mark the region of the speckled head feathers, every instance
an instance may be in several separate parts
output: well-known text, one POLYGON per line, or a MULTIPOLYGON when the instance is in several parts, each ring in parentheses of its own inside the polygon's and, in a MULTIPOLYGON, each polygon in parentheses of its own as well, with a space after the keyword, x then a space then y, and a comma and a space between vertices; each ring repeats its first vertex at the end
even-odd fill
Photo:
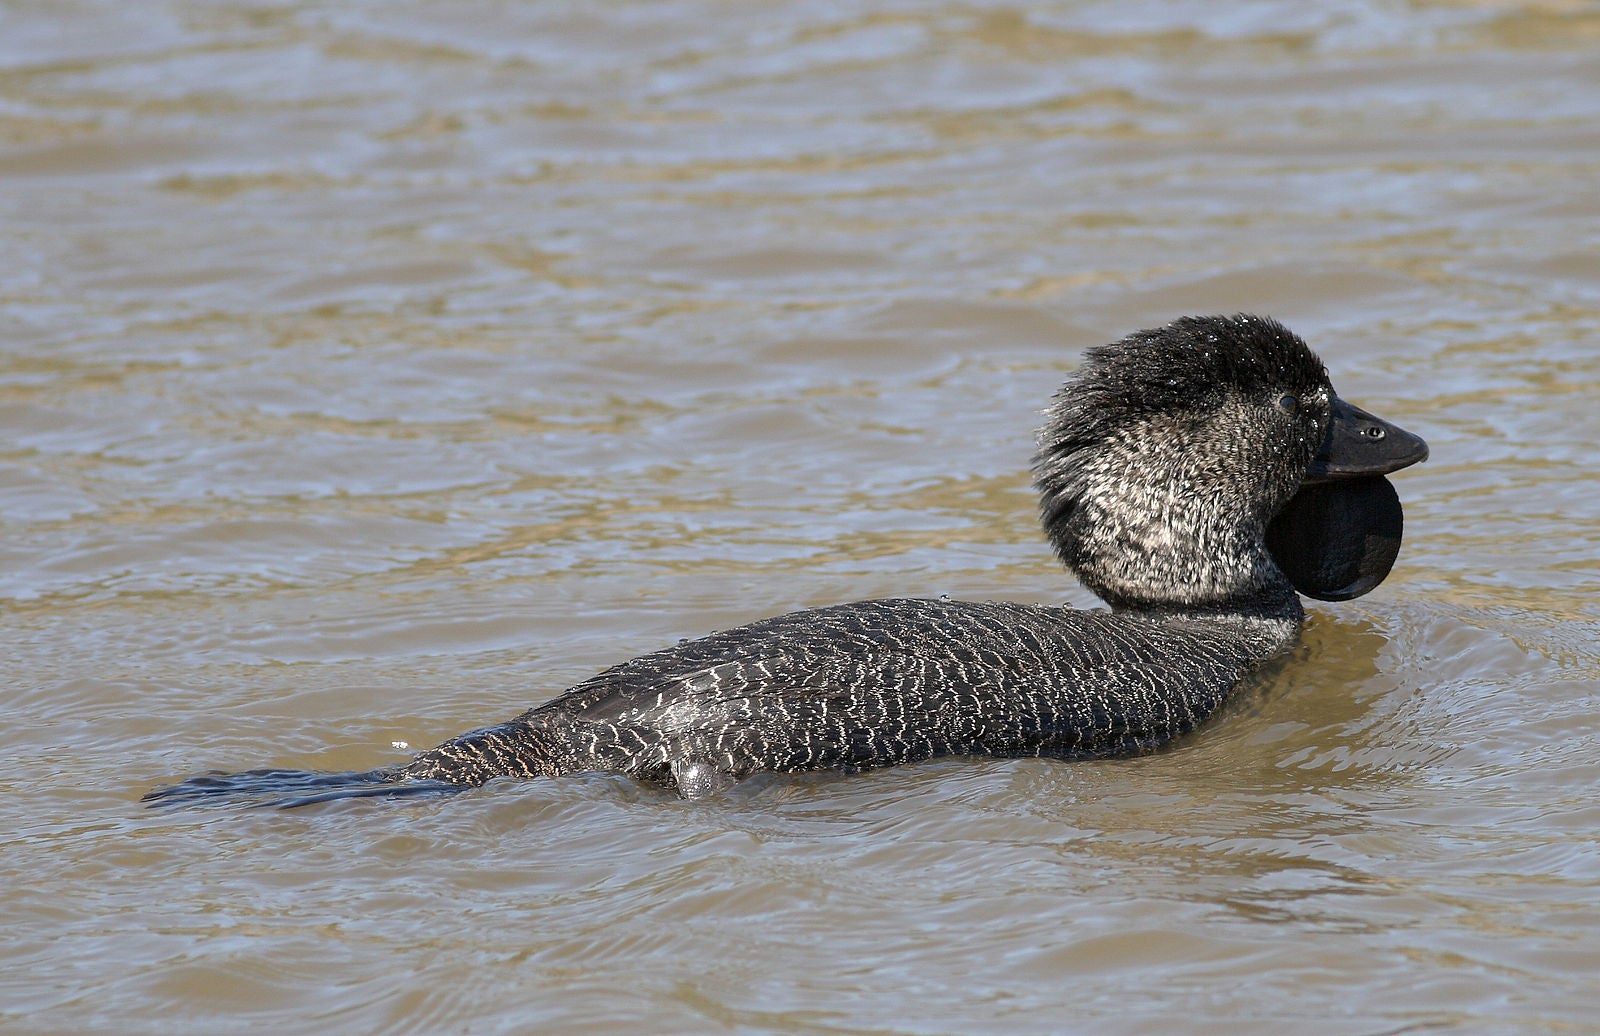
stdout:
POLYGON ((1091 589, 1114 606, 1175 609, 1205 608, 1240 599, 1293 596, 1261 542, 1266 523, 1299 486, 1326 425, 1332 390, 1322 363, 1300 338, 1271 318, 1244 315, 1187 317, 1088 351, 1084 363, 1057 395, 1041 430, 1035 470, 1045 528, 1060 557, 1091 589))
POLYGON ((1329 384, 1324 365, 1301 338, 1272 318, 1241 314, 1233 316, 1184 317, 1163 327, 1137 331, 1117 342, 1088 349, 1084 364, 1058 396, 1051 416, 1060 416, 1060 431, 1079 434, 1086 442, 1093 442, 1115 429, 1150 417, 1213 410, 1229 397, 1264 399, 1272 393, 1303 395, 1329 384))

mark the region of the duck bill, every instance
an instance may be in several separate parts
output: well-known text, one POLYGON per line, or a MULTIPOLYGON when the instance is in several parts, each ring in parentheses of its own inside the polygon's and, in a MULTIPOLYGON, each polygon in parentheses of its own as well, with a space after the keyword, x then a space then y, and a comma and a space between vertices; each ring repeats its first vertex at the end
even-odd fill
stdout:
POLYGON ((1422 461, 1428 457, 1428 447, 1422 439, 1335 396, 1332 402, 1330 424, 1323 441, 1309 468, 1303 484, 1307 485, 1340 480, 1385 475, 1422 461))
POLYGON ((1403 513, 1397 494, 1384 476, 1427 458, 1429 448, 1421 438, 1382 420, 1336 397, 1332 404, 1330 426, 1300 488, 1267 527, 1268 550, 1299 593, 1324 601, 1343 601, 1368 593, 1385 579, 1397 557, 1403 533, 1403 513))

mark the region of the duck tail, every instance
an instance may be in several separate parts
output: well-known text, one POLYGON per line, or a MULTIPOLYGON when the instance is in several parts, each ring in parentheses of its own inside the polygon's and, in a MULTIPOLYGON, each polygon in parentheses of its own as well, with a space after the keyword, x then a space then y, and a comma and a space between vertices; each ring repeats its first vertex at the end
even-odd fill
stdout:
POLYGON ((456 793, 498 777, 558 776, 572 769, 550 729, 521 719, 457 736, 403 764, 364 771, 333 772, 280 769, 259 769, 234 773, 211 771, 147 793, 140 799, 152 807, 239 804, 290 808, 350 798, 427 796, 456 793))
POLYGON ((170 786, 155 789, 142 796, 141 801, 152 807, 216 805, 249 805, 291 808, 342 799, 370 797, 401 797, 450 794, 464 790, 468 786, 440 780, 410 780, 398 768, 380 768, 362 772, 330 772, 281 769, 260 769, 234 773, 216 771, 191 777, 170 786))
POLYGON ((526 714, 513 721, 471 731, 450 739, 415 758, 395 771, 395 779, 422 782, 440 782, 463 786, 476 786, 498 777, 530 778, 562 776, 576 769, 561 731, 553 728, 544 717, 526 714))

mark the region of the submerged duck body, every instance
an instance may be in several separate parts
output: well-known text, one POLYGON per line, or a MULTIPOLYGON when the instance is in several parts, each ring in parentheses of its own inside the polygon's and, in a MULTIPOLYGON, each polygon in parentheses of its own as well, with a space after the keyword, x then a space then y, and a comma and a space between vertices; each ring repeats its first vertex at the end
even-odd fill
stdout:
POLYGON ((1294 641, 1300 621, 1290 614, 1205 618, 1129 615, 995 603, 890 598, 787 614, 640 657, 608 670, 507 724, 464 735, 420 756, 399 773, 408 778, 474 785, 503 774, 529 778, 603 769, 670 784, 691 797, 762 771, 855 770, 958 754, 1068 758, 1120 754, 1152 748, 1192 728, 1213 711, 1241 676, 1294 641))
POLYGON ((1244 316, 1187 318, 1094 350, 1056 397, 1039 437, 1035 473, 1045 531, 1066 566, 1111 607, 1110 611, 921 599, 872 600, 781 615, 644 655, 608 669, 511 721, 458 736, 400 766, 353 774, 262 771, 194 778, 146 797, 168 803, 225 794, 268 795, 291 804, 334 798, 436 791, 479 785, 493 778, 615 772, 666 785, 689 798, 713 793, 756 772, 850 771, 958 754, 1068 758, 1127 754, 1155 748, 1201 724, 1243 678, 1296 643, 1304 614, 1296 589, 1327 600, 1356 596, 1382 581, 1399 545, 1399 504, 1383 475, 1426 457, 1423 441, 1338 400, 1321 363, 1300 338, 1269 318, 1244 316))

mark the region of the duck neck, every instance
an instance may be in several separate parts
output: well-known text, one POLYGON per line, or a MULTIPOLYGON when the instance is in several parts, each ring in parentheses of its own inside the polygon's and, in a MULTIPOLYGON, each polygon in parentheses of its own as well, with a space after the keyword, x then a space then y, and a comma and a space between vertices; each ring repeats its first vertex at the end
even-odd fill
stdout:
POLYGON ((1113 604, 1112 611, 1117 614, 1140 615, 1155 618, 1175 618, 1216 621, 1257 621, 1272 624, 1290 624, 1297 630, 1305 619, 1306 612, 1298 595, 1291 590, 1281 595, 1275 593, 1252 599, 1193 605, 1145 602, 1113 604))
POLYGON ((1261 487, 1213 477, 1195 467, 1177 476, 1139 478, 1149 467, 1112 457, 1102 467, 1091 463, 1071 470, 1069 479, 1045 487, 1042 514, 1046 531, 1063 563, 1090 589, 1117 610, 1218 615, 1235 614, 1300 617, 1297 594, 1267 549, 1265 534, 1272 500, 1262 500, 1261 487))
POLYGON ((1217 533, 1213 529, 1188 541, 1166 538, 1182 531, 1168 527, 1157 533, 1158 543, 1144 542, 1131 529, 1100 535, 1093 533, 1057 544, 1059 551, 1074 575, 1115 610, 1214 617, 1237 616, 1302 619, 1304 614, 1298 596, 1253 530, 1217 533))

